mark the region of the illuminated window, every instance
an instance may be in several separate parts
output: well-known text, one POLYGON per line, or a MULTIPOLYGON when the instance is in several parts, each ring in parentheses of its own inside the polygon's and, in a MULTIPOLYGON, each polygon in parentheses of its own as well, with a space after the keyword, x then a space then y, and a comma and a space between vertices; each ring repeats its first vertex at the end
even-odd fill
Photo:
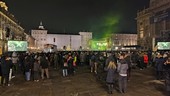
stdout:
POLYGON ((55 38, 53 38, 53 42, 55 42, 55 38))
POLYGON ((140 38, 143 38, 144 36, 144 28, 140 28, 139 33, 140 34, 140 38))

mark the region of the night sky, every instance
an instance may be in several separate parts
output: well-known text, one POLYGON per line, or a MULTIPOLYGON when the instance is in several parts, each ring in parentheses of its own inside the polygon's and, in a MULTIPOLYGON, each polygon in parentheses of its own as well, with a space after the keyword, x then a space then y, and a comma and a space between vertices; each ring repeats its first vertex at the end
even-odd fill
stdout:
POLYGON ((92 32, 96 39, 97 38, 101 38, 106 36, 111 33, 136 33, 136 19, 135 21, 136 15, 138 10, 141 10, 148 7, 149 3, 149 0, 1 0, 5 2, 8 7, 9 12, 13 14, 27 32, 30 32, 31 29, 36 29, 39 25, 40 21, 42 21, 44 26, 49 32, 50 33, 57 33, 78 34, 78 32, 83 31, 88 31, 92 32))

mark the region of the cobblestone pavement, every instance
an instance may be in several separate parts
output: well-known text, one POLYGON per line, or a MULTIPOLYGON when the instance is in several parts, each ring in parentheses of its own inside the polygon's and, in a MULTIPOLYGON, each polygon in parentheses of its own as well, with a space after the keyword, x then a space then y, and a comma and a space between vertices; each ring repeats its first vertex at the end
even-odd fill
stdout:
POLYGON ((74 76, 63 77, 61 76, 61 72, 50 69, 51 78, 50 79, 40 80, 39 82, 29 81, 25 81, 23 76, 21 75, 16 75, 16 77, 11 81, 12 85, 7 87, 1 86, 0 89, 0 96, 165 96, 164 91, 164 82, 162 81, 155 80, 154 76, 153 75, 153 70, 152 68, 144 69, 145 70, 133 69, 132 71, 132 75, 130 80, 128 83, 128 89, 127 93, 123 94, 120 94, 117 90, 117 85, 115 85, 115 89, 112 95, 108 94, 106 89, 107 89, 104 79, 99 79, 97 78, 101 76, 99 75, 97 76, 93 74, 89 71, 88 67, 80 67, 74 76))

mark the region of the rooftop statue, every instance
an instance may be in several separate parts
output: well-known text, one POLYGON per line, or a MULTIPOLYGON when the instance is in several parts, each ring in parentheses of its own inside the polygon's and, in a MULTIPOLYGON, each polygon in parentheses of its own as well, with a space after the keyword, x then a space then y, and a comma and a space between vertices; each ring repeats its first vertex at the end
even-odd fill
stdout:
POLYGON ((7 12, 8 11, 8 7, 6 6, 5 2, 0 1, 0 7, 4 8, 7 12))

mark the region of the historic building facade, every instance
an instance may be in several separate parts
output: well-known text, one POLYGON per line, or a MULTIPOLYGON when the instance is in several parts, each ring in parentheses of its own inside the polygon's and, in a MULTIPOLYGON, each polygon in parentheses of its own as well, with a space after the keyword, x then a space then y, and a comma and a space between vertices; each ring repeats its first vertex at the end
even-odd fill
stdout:
POLYGON ((93 39, 92 38, 92 32, 79 32, 79 33, 81 37, 81 43, 82 49, 87 49, 88 51, 89 47, 89 40, 93 39))
POLYGON ((137 44, 137 34, 111 34, 108 38, 104 38, 99 40, 93 40, 92 37, 92 32, 78 32, 80 33, 76 35, 66 34, 48 34, 48 30, 46 30, 43 26, 41 22, 40 25, 38 28, 38 29, 31 30, 31 35, 34 39, 35 37, 35 49, 37 49, 37 51, 52 52, 53 52, 56 50, 93 50, 116 50, 131 49, 135 49, 135 47, 137 44))
POLYGON ((136 20, 137 20, 137 24, 138 44, 139 45, 141 46, 141 49, 146 50, 151 49, 153 50, 155 46, 156 46, 158 41, 170 41, 169 39, 170 37, 170 0, 150 0, 149 8, 147 8, 143 10, 138 12, 136 20))
POLYGON ((25 35, 24 30, 20 25, 18 21, 18 20, 15 19, 13 13, 12 15, 9 11, 8 13, 8 8, 4 2, 0 1, 0 54, 4 53, 2 52, 6 52, 8 51, 7 44, 8 40, 16 40, 21 41, 26 40, 26 36, 25 35))
POLYGON ((112 48, 112 50, 122 50, 127 48, 128 49, 135 49, 135 47, 137 44, 137 34, 112 34, 111 37, 110 41, 111 39, 111 45, 110 45, 112 48))
POLYGON ((88 42, 92 39, 92 32, 78 32, 80 33, 76 35, 62 34, 48 34, 48 30, 46 30, 43 26, 41 22, 40 25, 38 29, 31 30, 31 35, 34 39, 35 38, 36 43, 35 44, 37 50, 41 51, 50 52, 55 50, 53 49, 60 50, 78 50, 82 48, 82 49, 87 50, 85 49, 89 48, 88 42), (52 48, 53 50, 50 49, 52 48))
POLYGON ((28 51, 31 52, 35 52, 36 50, 35 44, 36 42, 35 38, 34 38, 30 35, 26 34, 26 40, 28 44, 28 51))
POLYGON ((41 21, 39 28, 34 30, 31 30, 31 35, 34 39, 35 37, 35 46, 37 50, 43 50, 44 49, 44 45, 48 43, 46 42, 47 36, 47 31, 42 24, 42 23, 41 21))

